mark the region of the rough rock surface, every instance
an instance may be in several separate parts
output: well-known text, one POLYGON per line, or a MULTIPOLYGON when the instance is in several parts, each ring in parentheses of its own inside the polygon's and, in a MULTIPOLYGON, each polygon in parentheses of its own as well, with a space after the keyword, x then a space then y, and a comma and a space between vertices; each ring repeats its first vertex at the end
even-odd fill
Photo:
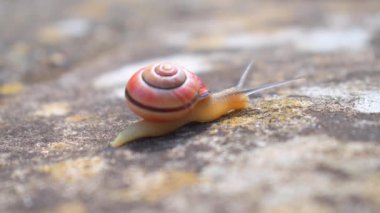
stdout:
POLYGON ((32 2, 18 1, 1 1, 0 7, 1 20, 0 47, 0 212, 239 212, 380 212, 380 52, 380 4, 378 0, 354 1, 239 1, 225 0, 152 2, 136 0, 80 0, 36 0, 32 2), (199 74, 214 92, 236 84, 242 70, 253 57, 256 69, 247 82, 248 87, 303 75, 308 81, 252 97, 251 107, 206 124, 190 124, 166 136, 138 140, 120 148, 111 148, 108 143, 124 128, 138 118, 128 110, 122 97, 124 83, 135 69, 154 61, 174 61, 184 64, 199 74))

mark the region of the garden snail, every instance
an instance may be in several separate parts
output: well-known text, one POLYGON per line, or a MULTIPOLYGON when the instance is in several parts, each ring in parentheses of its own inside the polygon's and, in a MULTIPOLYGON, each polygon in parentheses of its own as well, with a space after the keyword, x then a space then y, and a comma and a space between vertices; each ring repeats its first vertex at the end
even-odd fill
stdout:
POLYGON ((169 133, 182 126, 191 122, 209 122, 217 119, 224 115, 236 110, 246 108, 250 105, 249 96, 258 92, 290 83, 301 78, 298 78, 263 85, 256 88, 244 89, 242 87, 247 77, 253 63, 252 61, 244 71, 237 85, 231 88, 215 93, 210 93, 205 85, 198 76, 181 66, 173 63, 161 63, 148 66, 137 71, 131 78, 126 85, 125 94, 129 108, 143 119, 132 124, 119 134, 113 142, 111 142, 111 146, 117 147, 140 138, 158 136, 169 133))

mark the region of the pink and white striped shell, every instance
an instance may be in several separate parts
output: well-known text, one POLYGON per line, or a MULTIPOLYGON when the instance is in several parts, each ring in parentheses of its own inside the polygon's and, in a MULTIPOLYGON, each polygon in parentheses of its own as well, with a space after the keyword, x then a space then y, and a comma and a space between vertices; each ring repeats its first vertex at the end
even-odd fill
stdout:
POLYGON ((161 63, 157 64, 151 65, 137 71, 131 78, 126 85, 125 94, 129 108, 135 113, 146 120, 159 122, 164 121, 171 121, 180 118, 189 113, 195 104, 200 100, 208 96, 208 89, 200 79, 198 76, 179 65, 171 63, 161 63))

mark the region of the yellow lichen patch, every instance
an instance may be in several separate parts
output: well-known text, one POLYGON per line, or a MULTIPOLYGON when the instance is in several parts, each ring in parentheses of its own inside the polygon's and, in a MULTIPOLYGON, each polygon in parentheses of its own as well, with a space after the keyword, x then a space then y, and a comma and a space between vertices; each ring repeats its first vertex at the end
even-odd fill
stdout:
POLYGON ((291 10, 290 11, 288 6, 284 5, 280 7, 274 6, 270 3, 268 4, 264 4, 258 9, 249 17, 250 23, 248 22, 246 27, 248 27, 251 29, 256 29, 263 30, 272 29, 274 28, 272 24, 267 24, 270 23, 277 23, 277 27, 278 29, 278 25, 285 25, 285 27, 287 23, 291 23, 294 19, 294 14, 291 10))
POLYGON ((17 82, 13 82, 8 84, 0 85, 0 94, 3 95, 14 95, 19 93, 23 91, 24 87, 21 83, 17 82))
POLYGON ((96 0, 98 1, 86 1, 78 5, 77 4, 73 10, 73 14, 82 17, 94 19, 97 18, 101 18, 105 16, 108 10, 109 5, 110 3, 106 1, 102 1, 96 0))
POLYGON ((291 98, 290 99, 266 100, 262 100, 255 103, 252 108, 256 110, 248 113, 250 114, 246 115, 227 119, 222 122, 222 125, 227 125, 235 127, 236 126, 242 126, 240 125, 258 121, 262 122, 268 125, 272 123, 283 123, 291 119, 305 115, 304 112, 308 107, 312 105, 312 102, 304 100, 300 100, 291 98))
MULTIPOLYGON (((37 36, 40 41, 41 42, 49 44, 53 44, 69 40, 71 39, 84 37, 90 33, 91 24, 88 20, 84 19, 76 19, 64 19, 50 24, 43 27, 37 32, 37 36)), ((53 62, 55 60, 59 63, 66 60, 63 55, 56 55, 55 57, 49 59, 53 62)))
POLYGON ((91 158, 81 158, 73 160, 68 160, 53 164, 49 165, 45 165, 38 168, 39 171, 51 175, 52 178, 60 182, 67 183, 75 183, 80 182, 87 181, 95 176, 101 172, 105 167, 105 163, 103 159, 98 157, 91 158))
POLYGON ((53 142, 55 143, 51 143, 48 145, 48 149, 52 151, 59 151, 68 149, 74 146, 75 145, 65 142, 53 142))
POLYGON ((195 184, 199 182, 199 179, 197 175, 191 172, 181 171, 174 171, 158 172, 150 174, 140 171, 133 171, 133 173, 128 172, 128 182, 130 182, 131 187, 126 189, 120 190, 113 193, 112 195, 115 199, 122 200, 124 199, 132 201, 138 200, 142 200, 153 203, 161 200, 166 198, 175 193, 185 188, 195 184))
POLYGON ((52 44, 57 43, 63 41, 68 38, 67 37, 66 34, 60 29, 56 27, 52 26, 48 26, 39 30, 37 36, 41 42, 52 44))
POLYGON ((233 117, 229 119, 224 120, 222 123, 222 125, 226 125, 234 127, 240 126, 246 124, 251 123, 256 121, 256 117, 248 116, 250 117, 233 117))
POLYGON ((208 36, 204 37, 200 37, 194 38, 192 41, 191 39, 187 45, 187 48, 192 50, 196 49, 197 50, 205 50, 216 49, 224 47, 226 44, 226 38, 222 36, 208 36))
POLYGON ((364 193, 369 197, 367 198, 371 200, 374 202, 378 205, 380 206, 380 173, 379 173, 372 176, 365 182, 364 187, 364 193))
POLYGON ((216 128, 210 128, 208 132, 210 135, 215 135, 220 131, 216 128))
POLYGON ((46 117, 55 116, 59 116, 67 114, 70 110, 70 107, 68 103, 64 102, 54 102, 50 103, 43 105, 42 106, 39 110, 35 112, 35 115, 40 116, 46 117))
POLYGON ((76 114, 78 115, 74 115, 66 117, 65 120, 66 123, 78 123, 85 120, 89 119, 91 117, 88 115, 84 115, 76 114))
POLYGON ((261 212, 268 213, 292 213, 296 212, 301 213, 316 213, 325 212, 323 213, 334 212, 332 209, 327 207, 308 200, 302 201, 297 200, 292 203, 281 204, 267 209, 261 212))
POLYGON ((271 110, 284 109, 284 108, 292 110, 293 109, 302 108, 306 108, 312 105, 312 103, 311 101, 295 99, 293 98, 287 98, 289 99, 284 99, 266 100, 262 100, 255 103, 254 107, 266 110, 271 110))
POLYGON ((49 154, 51 152, 58 152, 68 150, 72 148, 77 147, 75 145, 70 143, 64 142, 53 142, 48 144, 47 147, 43 147, 41 150, 41 154, 49 154))
POLYGON ((46 213, 50 212, 63 213, 85 213, 87 212, 86 208, 82 203, 78 202, 69 202, 61 204, 54 208, 43 211, 41 212, 46 213))
POLYGON ((143 198, 148 201, 155 202, 170 195, 171 194, 193 184, 195 184, 198 180, 197 176, 193 173, 187 172, 183 172, 175 171, 173 172, 169 172, 164 174, 162 179, 154 185, 148 190, 144 193, 143 198))

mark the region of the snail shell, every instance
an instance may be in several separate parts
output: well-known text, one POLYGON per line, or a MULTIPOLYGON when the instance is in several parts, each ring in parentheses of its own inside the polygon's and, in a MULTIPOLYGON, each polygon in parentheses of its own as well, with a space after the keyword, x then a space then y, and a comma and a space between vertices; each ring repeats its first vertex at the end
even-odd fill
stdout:
POLYGON ((125 94, 129 108, 136 114, 149 121, 171 121, 180 118, 189 113, 197 102, 209 95, 208 89, 198 76, 181 66, 171 63, 160 63, 145 67, 139 70, 134 74, 126 85, 125 94))

